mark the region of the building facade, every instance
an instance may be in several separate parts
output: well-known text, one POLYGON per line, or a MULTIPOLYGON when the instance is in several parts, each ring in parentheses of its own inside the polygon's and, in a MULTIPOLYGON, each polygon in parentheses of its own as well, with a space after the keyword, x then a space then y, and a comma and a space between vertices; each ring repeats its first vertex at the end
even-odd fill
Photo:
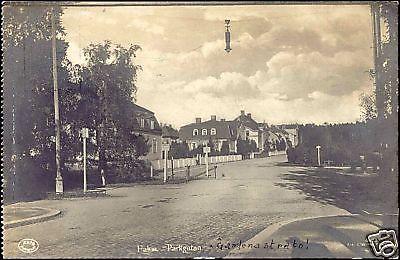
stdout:
POLYGON ((140 106, 133 104, 132 109, 133 118, 135 127, 133 132, 137 135, 144 137, 147 142, 148 147, 148 151, 147 155, 142 157, 141 159, 152 161, 157 160, 162 158, 162 152, 161 148, 162 140, 162 130, 155 116, 154 112, 140 106))
POLYGON ((244 110, 241 110, 241 114, 236 118, 233 121, 237 123, 239 139, 240 138, 243 140, 254 141, 258 150, 261 151, 263 150, 263 141, 265 137, 265 135, 264 128, 260 127, 258 123, 252 118, 251 113, 247 113, 246 115, 244 110))
POLYGON ((195 122, 188 125, 182 126, 179 131, 179 139, 184 142, 188 144, 190 150, 196 149, 200 146, 204 146, 209 144, 211 141, 217 151, 221 151, 224 141, 228 144, 230 153, 235 153, 237 148, 236 149, 237 138, 236 123, 231 121, 227 121, 223 119, 217 120, 215 115, 212 115, 210 120, 202 122, 201 118, 196 118, 195 122))
POLYGON ((296 124, 284 124, 282 125, 278 125, 279 128, 283 130, 287 133, 287 137, 288 139, 291 143, 293 147, 296 147, 299 143, 299 126, 296 124))

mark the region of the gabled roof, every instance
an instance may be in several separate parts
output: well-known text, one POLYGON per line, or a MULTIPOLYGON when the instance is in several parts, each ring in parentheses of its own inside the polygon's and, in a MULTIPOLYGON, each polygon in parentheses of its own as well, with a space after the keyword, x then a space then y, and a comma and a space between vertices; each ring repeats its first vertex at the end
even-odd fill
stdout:
POLYGON ((241 123, 245 126, 255 131, 257 131, 259 130, 259 126, 257 122, 249 116, 247 115, 240 115, 235 119, 233 120, 241 123))
POLYGON ((146 133, 151 133, 159 135, 161 135, 162 131, 162 130, 155 116, 154 112, 151 111, 145 108, 138 105, 132 103, 129 110, 130 112, 133 116, 131 123, 133 124, 135 132, 136 131, 146 133), (145 119, 144 122, 144 127, 140 127, 140 120, 141 118, 145 119), (154 121, 154 127, 152 130, 150 121, 154 121))
POLYGON ((228 121, 224 121, 211 120, 199 123, 194 123, 187 125, 181 127, 179 131, 179 138, 184 141, 190 139, 203 140, 207 140, 211 138, 214 139, 234 139, 236 136, 236 122, 228 121), (193 136, 193 130, 197 128, 199 133, 197 136, 193 136), (216 128, 216 135, 211 135, 211 128, 216 128), (207 135, 202 136, 202 129, 207 129, 207 135))
POLYGON ((279 135, 283 136, 288 136, 289 134, 288 132, 273 125, 272 125, 267 129, 271 132, 275 133, 277 135, 281 134, 279 135))

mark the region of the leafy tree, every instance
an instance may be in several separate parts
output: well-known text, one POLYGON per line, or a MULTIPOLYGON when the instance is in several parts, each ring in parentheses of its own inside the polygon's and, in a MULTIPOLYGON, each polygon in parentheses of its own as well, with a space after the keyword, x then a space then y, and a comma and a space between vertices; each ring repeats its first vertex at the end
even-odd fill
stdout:
POLYGON ((138 45, 132 45, 127 49, 118 44, 114 45, 110 41, 106 41, 98 44, 90 44, 84 51, 87 65, 79 69, 81 81, 80 85, 81 89, 81 98, 79 104, 83 109, 84 113, 74 114, 70 114, 77 126, 84 124, 88 127, 96 130, 97 153, 99 158, 98 169, 107 171, 107 162, 114 163, 115 167, 123 168, 134 175, 134 169, 139 157, 148 153, 148 145, 146 140, 141 136, 137 136, 133 132, 137 126, 132 109, 132 105, 135 99, 135 94, 137 90, 136 82, 137 74, 141 67, 133 63, 133 59, 140 48, 138 45))
POLYGON ((220 155, 229 155, 230 153, 229 146, 229 142, 227 141, 223 141, 221 148, 220 155))
POLYGON ((368 94, 362 93, 360 96, 360 100, 361 114, 362 112, 361 118, 365 121, 371 120, 376 118, 377 116, 377 111, 376 107, 375 94, 368 94))
POLYGON ((172 157, 175 158, 187 158, 189 155, 189 149, 187 143, 185 142, 180 143, 176 142, 172 142, 169 154, 170 158, 172 157))
POLYGON ((255 141, 254 140, 248 141, 250 140, 246 140, 238 139, 237 144, 237 153, 243 155, 243 156, 247 156, 252 152, 256 152, 257 150, 257 145, 255 141))
MULTIPOLYGON (((4 144, 5 179, 7 183, 5 189, 7 199, 17 200, 27 198, 36 198, 40 193, 54 187, 55 169, 55 160, 53 90, 51 39, 51 19, 52 11, 50 6, 27 6, 9 4, 3 8, 3 45, 4 59, 3 63, 4 91, 4 131, 11 134, 5 135, 4 144), (16 189, 12 193, 8 188, 12 186, 16 189)), ((57 47, 58 78, 60 101, 60 107, 67 107, 69 100, 64 98, 65 92, 72 86, 68 79, 66 52, 68 45, 62 38, 65 34, 60 22, 62 11, 60 7, 54 6, 56 32, 59 36, 56 43, 57 47)))

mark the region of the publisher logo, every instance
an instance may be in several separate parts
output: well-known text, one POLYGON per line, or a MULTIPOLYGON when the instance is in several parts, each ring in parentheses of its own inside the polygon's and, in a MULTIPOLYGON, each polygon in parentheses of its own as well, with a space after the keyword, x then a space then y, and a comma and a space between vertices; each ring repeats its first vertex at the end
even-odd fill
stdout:
POLYGON ((393 256, 396 252, 398 248, 398 243, 395 231, 393 230, 379 230, 379 232, 368 235, 368 240, 375 256, 382 256, 386 258, 393 256))
POLYGON ((36 252, 39 248, 39 244, 36 240, 32 239, 23 239, 19 241, 18 246, 19 250, 25 253, 29 253, 28 254, 36 252))

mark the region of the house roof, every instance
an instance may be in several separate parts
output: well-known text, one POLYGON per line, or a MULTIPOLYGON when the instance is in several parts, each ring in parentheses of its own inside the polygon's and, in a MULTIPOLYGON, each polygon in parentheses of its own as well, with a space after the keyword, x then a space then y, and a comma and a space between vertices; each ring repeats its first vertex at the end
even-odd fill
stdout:
POLYGON ((281 134, 279 135, 283 136, 288 136, 289 134, 288 132, 273 125, 272 125, 267 129, 271 132, 275 133, 277 135, 281 134))
POLYGON ((130 112, 131 112, 133 116, 133 120, 131 122, 133 125, 134 130, 139 132, 146 133, 150 133, 154 134, 161 135, 162 131, 162 130, 155 116, 154 112, 151 111, 145 108, 138 105, 132 103, 130 107, 130 112), (144 119, 144 127, 140 127, 140 119, 144 119), (154 127, 155 128, 151 129, 151 121, 153 121, 154 127))
POLYGON ((248 115, 240 115, 235 119, 233 120, 239 122, 245 126, 255 131, 257 131, 259 130, 259 126, 257 122, 248 115))
POLYGON ((298 129, 299 127, 299 125, 297 124, 283 124, 278 126, 284 129, 298 129))
POLYGON ((187 140, 194 140, 192 139, 201 140, 207 140, 211 138, 214 139, 232 139, 236 138, 236 122, 228 121, 224 121, 211 120, 199 123, 194 123, 187 125, 181 127, 179 131, 179 138, 184 141, 187 140), (211 128, 216 128, 216 134, 210 136, 211 128), (193 136, 193 130, 198 128, 199 133, 197 136, 193 136), (202 129, 207 129, 207 135, 202 135, 202 129))

